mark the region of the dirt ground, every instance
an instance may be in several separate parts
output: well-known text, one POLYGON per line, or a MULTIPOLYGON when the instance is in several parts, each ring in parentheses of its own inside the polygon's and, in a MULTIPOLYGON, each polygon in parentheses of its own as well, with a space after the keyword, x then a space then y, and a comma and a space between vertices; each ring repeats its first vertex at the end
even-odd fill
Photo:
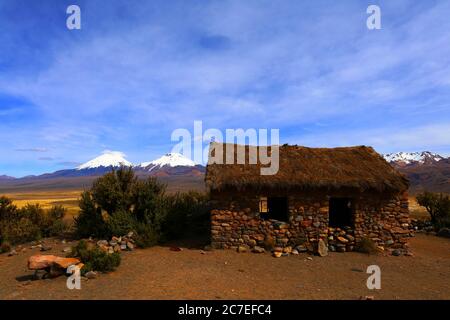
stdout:
MULTIPOLYGON (((46 280, 31 280, 32 271, 27 270, 26 263, 29 256, 39 253, 36 249, 30 249, 15 256, 0 255, 0 299, 358 299, 362 296, 372 295, 377 299, 450 299, 450 240, 433 236, 419 234, 410 241, 414 257, 374 256, 358 253, 334 253, 322 258, 302 254, 295 256, 274 258, 267 254, 239 253, 229 250, 215 250, 202 253, 200 249, 185 248, 179 252, 172 251, 167 247, 160 246, 122 254, 122 263, 116 272, 108 274, 101 274, 97 279, 82 281, 80 290, 69 290, 66 286, 66 277, 46 280), (381 290, 369 290, 366 286, 366 267, 373 264, 378 265, 381 269, 381 290)), ((52 244, 53 250, 48 253, 61 255, 61 251, 67 244, 52 244)))

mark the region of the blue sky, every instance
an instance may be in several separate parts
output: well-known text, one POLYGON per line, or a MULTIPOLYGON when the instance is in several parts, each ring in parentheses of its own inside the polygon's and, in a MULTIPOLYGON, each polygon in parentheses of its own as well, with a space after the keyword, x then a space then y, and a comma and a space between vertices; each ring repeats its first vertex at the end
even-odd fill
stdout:
POLYGON ((73 167, 98 155, 104 150, 120 150, 134 163, 150 160, 172 150, 171 132, 179 127, 193 130, 193 120, 202 120, 204 128, 279 128, 281 143, 315 146, 372 145, 378 152, 415 151, 428 150, 448 155, 450 149, 450 1, 266 1, 262 0, 212 1, 113 1, 48 0, 44 1, 0 0, 0 174, 19 176, 48 172, 73 167), (69 31, 66 27, 66 8, 71 4, 80 5, 82 15, 82 30, 69 31), (382 29, 370 31, 366 26, 368 4, 379 4, 382 15, 382 29))

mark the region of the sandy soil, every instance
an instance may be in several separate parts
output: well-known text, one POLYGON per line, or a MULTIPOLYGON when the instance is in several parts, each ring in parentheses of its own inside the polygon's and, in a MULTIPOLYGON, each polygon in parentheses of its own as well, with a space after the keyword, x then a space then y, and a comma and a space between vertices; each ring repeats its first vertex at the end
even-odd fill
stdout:
MULTIPOLYGON (((218 250, 201 253, 201 250, 185 248, 180 252, 170 251, 168 247, 160 246, 148 249, 124 253, 121 266, 113 273, 100 275, 97 279, 82 281, 82 290, 70 290, 66 288, 66 277, 63 276, 55 279, 30 281, 32 272, 27 270, 26 263, 29 256, 38 253, 37 249, 30 249, 16 256, 0 255, 0 299, 7 299, 358 299, 362 296, 370 295, 378 299, 450 299, 450 240, 433 236, 418 234, 411 242, 413 257, 373 256, 357 253, 332 253, 327 257, 322 258, 314 256, 312 260, 307 260, 308 254, 278 258, 274 258, 267 254, 238 253, 228 250, 218 250), (367 274, 365 273, 367 266, 373 264, 379 265, 382 271, 381 290, 368 290, 366 286, 367 274)), ((60 254, 63 247, 68 245, 54 244, 51 253, 60 254)))

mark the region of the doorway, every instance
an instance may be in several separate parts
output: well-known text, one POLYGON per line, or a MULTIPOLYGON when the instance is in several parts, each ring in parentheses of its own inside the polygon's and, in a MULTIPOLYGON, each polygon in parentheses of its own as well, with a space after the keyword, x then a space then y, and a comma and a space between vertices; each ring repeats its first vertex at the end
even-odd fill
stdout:
POLYGON ((330 198, 329 203, 329 227, 337 227, 342 228, 347 226, 352 228, 353 224, 353 216, 352 203, 350 198, 330 198))

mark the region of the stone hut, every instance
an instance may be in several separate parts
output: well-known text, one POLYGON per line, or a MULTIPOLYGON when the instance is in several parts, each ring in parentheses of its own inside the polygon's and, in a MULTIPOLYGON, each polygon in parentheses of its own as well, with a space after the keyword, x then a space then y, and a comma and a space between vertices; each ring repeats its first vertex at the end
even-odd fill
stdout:
MULTIPOLYGON (((371 238, 380 248, 406 249, 409 234, 408 180, 388 164, 373 148, 365 146, 330 148, 310 148, 293 145, 279 146, 279 171, 273 175, 261 175, 259 170, 262 166, 258 159, 255 164, 229 164, 207 163, 205 181, 211 197, 211 243, 214 248, 229 248, 263 246, 271 243, 275 246, 284 248, 301 246, 312 247, 321 239, 328 245, 329 250, 342 252, 352 251, 362 238, 371 238)), ((210 161, 216 147, 236 149, 237 145, 212 143, 210 149, 210 161)), ((261 147, 238 146, 245 149, 246 159, 249 159, 249 152, 253 147, 257 153, 261 147)), ((270 153, 271 147, 263 147, 270 153)))

